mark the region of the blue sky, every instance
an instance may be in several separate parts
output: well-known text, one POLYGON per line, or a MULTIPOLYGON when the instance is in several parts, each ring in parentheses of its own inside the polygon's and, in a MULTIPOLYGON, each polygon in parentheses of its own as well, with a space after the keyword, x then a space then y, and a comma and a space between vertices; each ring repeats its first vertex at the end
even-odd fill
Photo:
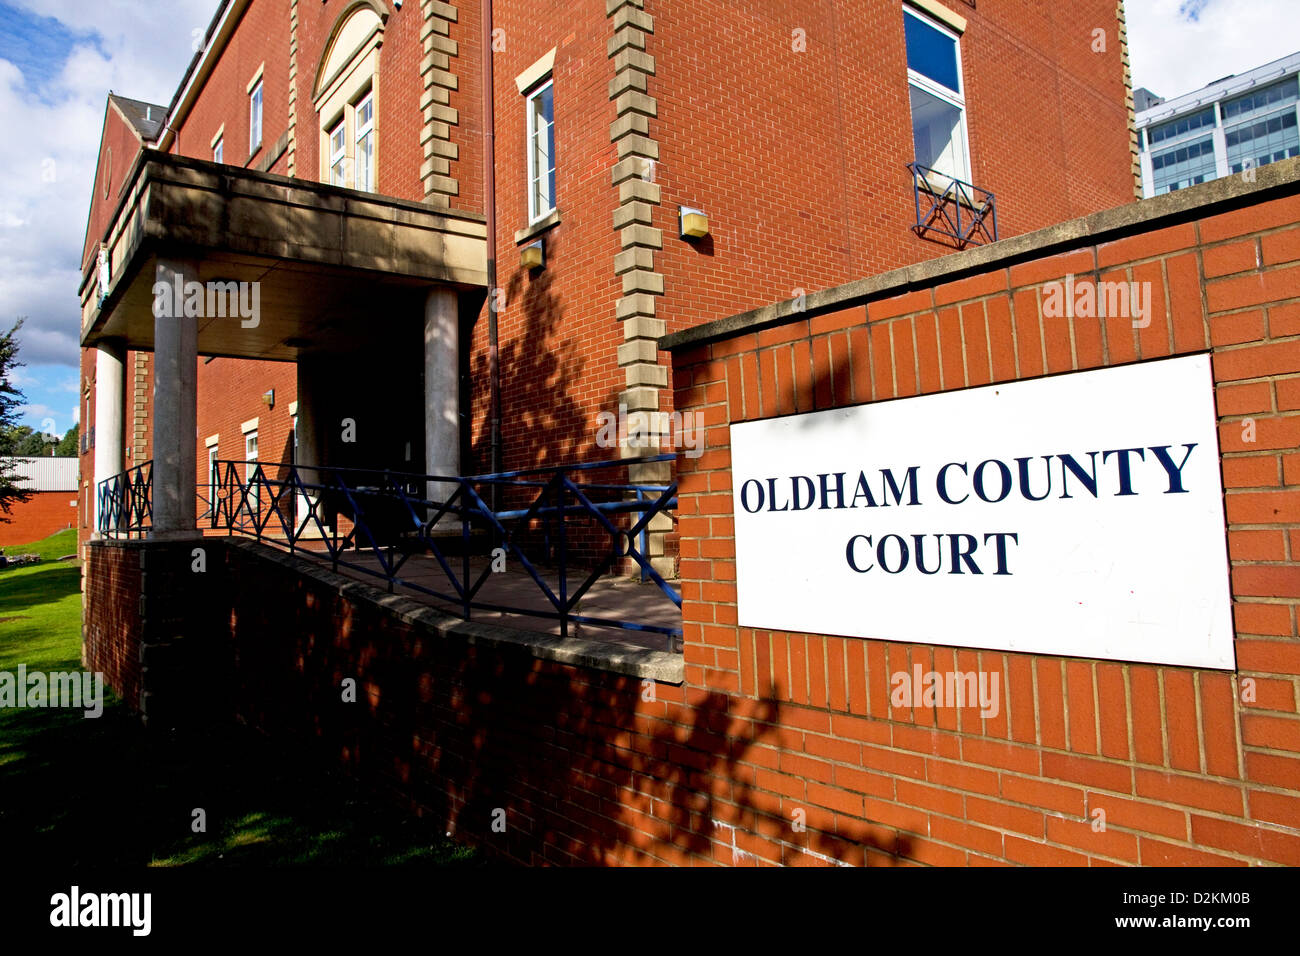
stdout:
POLYGON ((20 358, 27 363, 15 376, 28 401, 22 422, 62 433, 76 421, 78 403, 78 276, 90 191, 107 93, 111 90, 133 97, 167 104, 192 54, 193 31, 204 31, 218 4, 216 0, 0 0, 0 120, 8 134, 0 139, 0 325, 7 330, 20 315, 26 318, 20 337, 20 358))
POLYGON ((51 89, 73 44, 82 43, 93 47, 102 55, 106 55, 93 33, 72 28, 54 18, 0 3, 0 58, 8 61, 17 67, 24 77, 26 88, 40 95, 51 89))
MULTIPOLYGON (((28 317, 19 341, 27 367, 19 370, 18 382, 29 400, 22 419, 36 428, 49 421, 60 434, 73 424, 78 404, 77 287, 88 200, 107 93, 111 90, 133 98, 167 105, 192 55, 195 36, 203 35, 219 0, 0 0, 0 127, 9 132, 0 139, 0 325, 7 329, 18 315, 28 317)), ((1300 49, 1295 0, 1126 0, 1134 84, 1168 97, 1188 92, 1225 75, 1253 67, 1300 49)))

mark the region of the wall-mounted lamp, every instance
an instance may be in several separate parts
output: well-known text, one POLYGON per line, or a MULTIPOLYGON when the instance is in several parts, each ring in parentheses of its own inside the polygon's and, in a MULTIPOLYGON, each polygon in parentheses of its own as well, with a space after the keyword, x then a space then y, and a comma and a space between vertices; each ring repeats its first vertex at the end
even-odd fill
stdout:
POLYGON ((264 404, 265 404, 270 408, 274 408, 275 398, 275 392, 273 388, 264 393, 261 398, 264 404))
POLYGON ((536 269, 543 268, 545 264, 544 243, 541 238, 521 248, 520 253, 520 263, 522 268, 529 269, 536 269))
POLYGON ((680 210, 680 237, 684 239, 698 239, 709 235, 709 219, 703 210, 682 206, 680 210))

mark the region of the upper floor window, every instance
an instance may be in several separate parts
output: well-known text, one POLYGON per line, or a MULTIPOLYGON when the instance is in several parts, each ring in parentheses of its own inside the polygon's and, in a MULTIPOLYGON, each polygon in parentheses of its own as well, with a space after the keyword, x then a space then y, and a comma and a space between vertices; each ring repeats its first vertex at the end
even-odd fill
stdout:
POLYGON ((539 220, 555 209, 555 139, 554 130, 553 85, 550 79, 527 94, 527 164, 529 215, 530 222, 539 220))
POLYGON ((343 186, 347 185, 346 168, 346 126, 344 118, 340 118, 335 126, 328 133, 329 149, 329 181, 331 185, 343 186))
POLYGON ((1204 137, 1152 153, 1151 159, 1155 194, 1170 192, 1214 179, 1216 175, 1216 162, 1213 136, 1204 137))
POLYGON ((379 66, 385 28, 384 20, 378 12, 379 4, 358 2, 348 5, 335 23, 321 56, 312 85, 312 104, 318 120, 320 179, 328 184, 373 192, 383 188, 379 171, 382 147, 379 137, 379 66))
POLYGON ((913 136, 916 162, 946 176, 968 182, 971 178, 967 140, 964 94, 958 34, 905 6, 904 17, 906 52, 913 136))
POLYGON ((1300 78, 1293 76, 1280 82, 1222 103, 1222 114, 1225 121, 1246 117, 1252 114, 1274 110, 1295 103, 1300 96, 1300 78))
POLYGON ((250 155, 256 152, 261 145, 262 141, 263 97, 263 83, 258 79, 250 94, 250 155))
POLYGON ((1283 81, 1222 103, 1228 169, 1235 173, 1251 166, 1260 166, 1300 154, 1300 132, 1297 128, 1297 101, 1300 97, 1300 79, 1293 75, 1283 81))
POLYGON ((1148 146, 1152 147, 1157 144, 1184 136, 1202 129, 1211 129, 1216 125, 1213 106, 1159 125, 1150 127, 1147 131, 1148 146))
POLYGON ((355 109, 356 137, 356 175, 355 188, 367 191, 374 191, 374 100, 372 92, 367 92, 355 109))
POLYGON ((374 95, 367 90, 358 101, 345 105, 340 116, 326 131, 327 180, 330 184, 373 192, 376 187, 376 136, 374 95))
POLYGON ((223 153, 224 139, 219 137, 213 146, 213 161, 216 163, 223 163, 223 153))

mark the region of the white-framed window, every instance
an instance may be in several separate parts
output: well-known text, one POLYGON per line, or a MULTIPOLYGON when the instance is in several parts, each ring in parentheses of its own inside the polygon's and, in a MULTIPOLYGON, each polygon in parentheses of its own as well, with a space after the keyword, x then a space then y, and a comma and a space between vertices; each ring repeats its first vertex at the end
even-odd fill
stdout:
POLYGON ((941 175, 967 182, 971 179, 959 34, 907 6, 903 8, 909 90, 915 161, 934 170, 941 175))
POLYGON ((245 434, 245 451, 246 471, 245 480, 248 490, 247 500, 249 513, 255 515, 260 514, 260 495, 258 485, 254 480, 258 459, 258 432, 254 430, 245 434))
POLYGON ((216 163, 223 163, 224 148, 224 138, 222 137, 217 139, 213 147, 213 161, 216 163))
POLYGON ((208 449, 208 468, 209 502, 208 514, 214 516, 217 512, 217 496, 220 483, 220 477, 218 461, 218 445, 210 445, 208 449))
POLYGON ((260 146, 262 141, 263 95, 263 82, 259 79, 250 92, 250 154, 255 153, 260 146))
POLYGON ((527 118, 527 163, 529 218, 531 223, 540 220, 555 209, 555 152, 553 84, 548 78, 544 83, 528 93, 526 102, 527 118))
POLYGON ((356 177, 354 188, 366 191, 373 191, 375 187, 374 152, 374 101, 373 92, 367 92, 355 107, 356 177))
POLYGON ((330 185, 346 186, 346 143, 345 118, 340 118, 335 126, 329 130, 328 137, 330 154, 329 155, 330 185))

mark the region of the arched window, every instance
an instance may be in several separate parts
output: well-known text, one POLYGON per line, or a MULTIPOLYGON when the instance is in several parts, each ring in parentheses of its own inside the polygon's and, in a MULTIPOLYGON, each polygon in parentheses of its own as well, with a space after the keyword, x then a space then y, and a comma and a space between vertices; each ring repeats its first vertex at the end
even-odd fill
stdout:
POLYGON ((336 22, 317 70, 313 94, 313 102, 318 120, 320 151, 320 178, 322 182, 367 191, 379 190, 377 109, 379 61, 387 12, 382 5, 371 0, 359 0, 344 11, 336 22))

